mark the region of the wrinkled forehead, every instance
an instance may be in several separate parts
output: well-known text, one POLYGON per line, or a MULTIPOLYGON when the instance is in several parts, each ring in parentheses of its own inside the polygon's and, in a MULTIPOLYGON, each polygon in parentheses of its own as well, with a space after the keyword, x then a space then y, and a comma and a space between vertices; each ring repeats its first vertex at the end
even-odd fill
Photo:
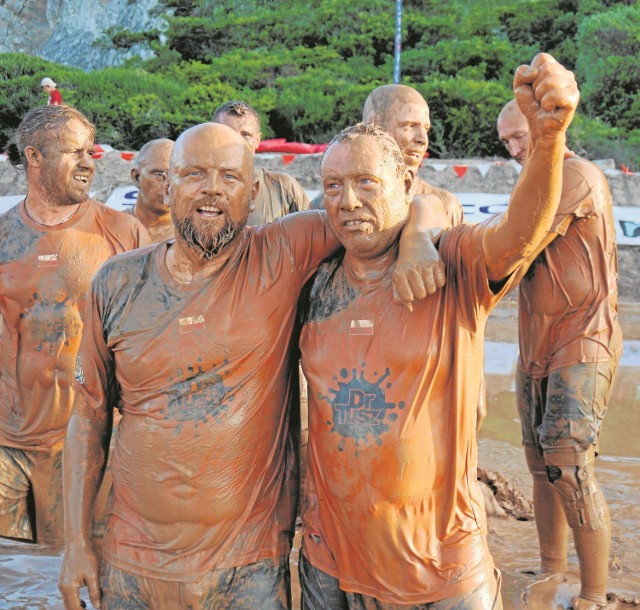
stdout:
POLYGON ((394 168, 392 157, 386 153, 378 139, 373 136, 360 135, 352 139, 334 142, 326 151, 322 160, 321 171, 322 177, 355 174, 381 174, 388 168, 394 168))
POLYGON ((45 146, 58 144, 62 144, 66 147, 77 147, 81 148, 87 146, 92 146, 94 142, 94 135, 89 127, 73 117, 57 130, 53 129, 49 129, 45 130, 45 146))

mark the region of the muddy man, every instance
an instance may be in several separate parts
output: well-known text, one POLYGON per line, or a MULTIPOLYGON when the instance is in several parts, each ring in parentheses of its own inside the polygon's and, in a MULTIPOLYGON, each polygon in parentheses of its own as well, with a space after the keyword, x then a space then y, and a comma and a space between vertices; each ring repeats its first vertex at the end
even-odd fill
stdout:
MULTIPOLYGON (((566 570, 568 530, 572 531, 580 567, 581 593, 573 602, 574 610, 595 610, 605 605, 611 531, 609 509, 594 472, 600 432, 622 348, 622 338, 617 311, 617 255, 611 195, 604 175, 597 167, 565 148, 562 164, 562 197, 548 236, 531 258, 532 262, 520 285, 519 302, 519 356, 517 378, 517 398, 526 457, 534 482, 534 505, 543 572, 556 573, 566 570)), ((532 132, 516 101, 512 100, 502 109, 497 122, 498 134, 510 155, 526 169, 531 160, 532 132)))
POLYGON ((362 123, 344 130, 328 146, 321 165, 325 209, 334 230, 345 249, 322 263, 303 300, 301 339, 302 366, 309 385, 309 470, 304 501, 302 554, 299 562, 304 610, 347 610, 362 609, 497 610, 502 608, 499 579, 486 544, 487 527, 482 492, 477 481, 476 410, 482 372, 484 331, 487 317, 498 301, 520 279, 522 267, 549 232, 560 200, 565 133, 580 98, 573 75, 548 55, 540 54, 527 66, 520 66, 514 80, 514 94, 532 129, 532 155, 516 186, 505 214, 482 223, 461 225, 443 231, 437 246, 446 271, 446 287, 416 304, 412 314, 392 304, 390 276, 413 196, 414 170, 407 167, 398 143, 380 126, 362 123))

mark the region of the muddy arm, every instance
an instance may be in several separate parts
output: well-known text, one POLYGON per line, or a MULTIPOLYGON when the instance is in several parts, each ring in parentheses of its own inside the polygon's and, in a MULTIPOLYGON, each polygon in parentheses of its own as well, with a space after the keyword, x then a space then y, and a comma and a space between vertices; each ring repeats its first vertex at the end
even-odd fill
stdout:
POLYGON ((528 159, 512 195, 507 211, 498 222, 486 229, 484 236, 484 248, 490 281, 498 282, 504 279, 537 251, 540 245, 548 236, 559 203, 562 190, 562 169, 566 138, 565 134, 577 106, 579 95, 573 74, 565 69, 548 54, 538 54, 530 66, 520 66, 514 80, 514 94, 521 110, 527 118, 531 131, 531 146, 528 159))
POLYGON ((81 609, 79 594, 79 589, 84 586, 88 586, 91 602, 97 609, 100 604, 100 593, 98 573, 98 560, 91 542, 91 526, 93 507, 102 478, 108 452, 113 418, 113 411, 93 408, 82 393, 78 392, 75 399, 73 412, 68 425, 63 457, 64 461, 63 474, 65 521, 65 547, 59 586, 67 610, 77 610, 81 609))

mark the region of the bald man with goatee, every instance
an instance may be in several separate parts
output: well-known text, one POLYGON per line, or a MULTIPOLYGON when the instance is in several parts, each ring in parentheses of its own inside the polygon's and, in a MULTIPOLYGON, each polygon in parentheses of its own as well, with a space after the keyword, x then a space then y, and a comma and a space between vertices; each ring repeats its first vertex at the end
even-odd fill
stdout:
MULTIPOLYGON (((192 127, 178 138, 171 154, 164 194, 175 226, 175 238, 115 259, 95 274, 88 299, 86 325, 76 367, 76 400, 68 431, 64 460, 65 518, 65 554, 59 582, 67 610, 81 610, 78 588, 87 585, 93 607, 114 608, 291 610, 288 558, 294 529, 297 484, 290 382, 298 362, 292 338, 299 294, 319 264, 340 245, 324 213, 311 212, 288 215, 277 222, 249 227, 246 220, 259 187, 254 177, 253 154, 241 135, 225 125, 209 123, 192 127), (114 403, 122 409, 111 462, 113 479, 101 570, 89 536, 89 516, 107 454, 114 403)), ((426 232, 415 232, 410 261, 420 260, 419 252, 432 245, 426 232)), ((427 289, 412 293, 424 297, 427 289)))
POLYGON ((463 210, 461 204, 455 195, 447 191, 433 186, 418 177, 418 170, 428 148, 428 134, 431 124, 428 104, 418 91, 406 85, 384 85, 373 90, 365 101, 363 109, 363 122, 375 124, 387 130, 397 142, 401 150, 406 166, 415 173, 414 196, 434 195, 443 205, 439 210, 433 205, 433 226, 452 227, 463 223, 463 210))

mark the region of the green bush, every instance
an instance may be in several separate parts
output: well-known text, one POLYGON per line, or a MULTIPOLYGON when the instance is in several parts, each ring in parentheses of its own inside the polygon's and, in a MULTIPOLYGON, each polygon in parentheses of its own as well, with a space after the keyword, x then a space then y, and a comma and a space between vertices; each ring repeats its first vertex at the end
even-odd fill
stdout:
MULTIPOLYGON (((125 49, 144 41, 155 54, 152 59, 130 58, 122 66, 88 73, 21 54, 0 55, 0 148, 4 146, 26 111, 47 101, 38 84, 43 76, 50 76, 60 84, 64 100, 82 110, 97 126, 99 140, 119 148, 138 148, 149 139, 162 136, 175 138, 184 128, 210 119, 215 106, 230 99, 243 99, 256 108, 261 115, 263 136, 313 142, 327 141, 341 128, 360 119, 362 104, 371 89, 392 79, 396 3, 389 0, 219 0, 164 0, 163 5, 172 9, 165 33, 116 30, 99 44, 125 49)), ((433 123, 430 151, 434 157, 505 154, 496 137, 495 121, 502 104, 512 97, 511 87, 515 68, 541 50, 549 52, 577 72, 584 104, 569 135, 577 148, 591 156, 609 156, 631 167, 637 167, 640 120, 640 8, 635 0, 449 0, 404 0, 402 81, 418 88, 430 103, 433 123)))
POLYGON ((640 6, 617 6, 608 11, 585 18, 580 25, 577 40, 579 56, 577 67, 577 75, 581 83, 582 99, 585 109, 590 116, 598 117, 613 126, 631 130, 640 129, 640 6))
POLYGON ((82 71, 34 57, 22 54, 13 53, 0 55, 0 151, 4 148, 24 115, 33 108, 47 103, 48 95, 42 91, 40 84, 43 77, 48 76, 55 80, 62 94, 65 103, 69 103, 69 98, 72 97, 71 88, 75 86, 76 79, 83 74, 82 71))

